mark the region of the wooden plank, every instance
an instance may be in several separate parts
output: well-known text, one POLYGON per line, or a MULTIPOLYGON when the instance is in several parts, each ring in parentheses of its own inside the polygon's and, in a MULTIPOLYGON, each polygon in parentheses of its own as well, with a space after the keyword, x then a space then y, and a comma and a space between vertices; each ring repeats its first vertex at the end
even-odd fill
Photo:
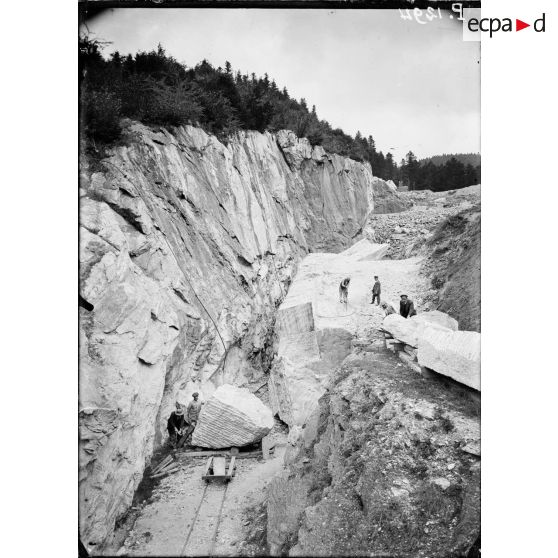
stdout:
POLYGON ((230 461, 229 467, 228 469, 227 476, 232 477, 234 473, 235 466, 235 462, 236 458, 237 457, 233 456, 230 461))
MULTIPOLYGON (((191 452, 181 452, 177 454, 177 457, 181 459, 214 456, 228 456, 232 454, 229 451, 225 450, 223 451, 213 451, 191 452)), ((262 451, 256 450, 258 451, 247 452, 243 452, 236 454, 236 458, 257 458, 262 456, 262 451)))
POLYGON ((222 456, 217 456, 213 457, 213 474, 216 476, 224 476, 226 473, 226 458, 222 456))
POLYGON ((226 456, 235 455, 240 458, 245 457, 257 457, 262 455, 262 451, 258 450, 250 452, 238 452, 238 453, 226 450, 210 450, 206 451, 185 451, 177 453, 177 457, 195 457, 218 456, 226 456))
POLYGON ((174 461, 172 461, 157 471, 157 473, 164 471, 165 471, 171 468, 180 467, 180 465, 178 462, 174 461))
POLYGON ((162 477, 172 473, 176 472, 182 468, 179 466, 174 466, 164 470, 156 474, 152 474, 149 478, 154 479, 162 477))
POLYGON ((167 465, 173 461, 173 456, 169 455, 166 457, 157 465, 153 468, 152 473, 156 473, 158 472, 167 465))
POLYGON ((228 450, 209 450, 207 451, 184 451, 179 453, 180 456, 193 457, 200 457, 221 455, 229 455, 228 450))

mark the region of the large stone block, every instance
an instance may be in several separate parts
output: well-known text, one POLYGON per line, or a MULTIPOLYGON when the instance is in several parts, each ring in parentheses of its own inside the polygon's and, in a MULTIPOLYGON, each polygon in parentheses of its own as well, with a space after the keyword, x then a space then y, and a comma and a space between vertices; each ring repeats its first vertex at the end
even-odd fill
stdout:
POLYGON ((465 331, 450 331, 428 327, 423 330, 418 343, 418 360, 419 364, 451 378, 476 390, 480 390, 480 333, 465 331))
POLYGON ((409 319, 404 318, 398 314, 390 314, 384 318, 382 326, 384 330, 388 331, 394 338, 415 347, 417 346, 417 331, 419 324, 409 319))
POLYGON ((277 314, 276 325, 276 331, 285 334, 295 334, 312 331, 314 330, 314 318, 313 314, 312 303, 308 302, 303 304, 280 309, 277 314))
POLYGON ((396 339, 413 347, 418 347, 418 340, 425 328, 429 328, 452 331, 457 329, 458 322, 445 313, 437 311, 432 311, 419 314, 410 318, 404 318, 398 314, 391 314, 385 317, 383 323, 383 328, 391 334, 396 339))
POLYGON ((272 412, 262 401, 245 389, 226 384, 219 387, 202 408, 197 425, 192 435, 192 444, 196 446, 218 449, 234 446, 240 447, 254 443, 260 440, 270 431, 274 424, 272 412))

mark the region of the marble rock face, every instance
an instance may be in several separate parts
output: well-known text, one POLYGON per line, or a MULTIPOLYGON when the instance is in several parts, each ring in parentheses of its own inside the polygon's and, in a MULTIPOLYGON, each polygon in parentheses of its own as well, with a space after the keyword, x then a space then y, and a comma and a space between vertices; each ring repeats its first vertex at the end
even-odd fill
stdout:
POLYGON ((480 333, 468 331, 455 331, 443 330, 426 327, 419 338, 418 351, 418 360, 419 364, 451 378, 476 390, 480 391, 480 358, 481 352, 480 333))
POLYGON ((372 167, 331 153, 286 130, 276 134, 240 131, 225 144, 199 128, 191 126, 154 130, 137 122, 123 121, 123 142, 107 150, 105 158, 93 161, 83 154, 80 170, 80 473, 80 534, 85 542, 98 545, 107 540, 117 520, 125 514, 155 450, 167 441, 166 423, 178 395, 199 391, 208 399, 220 384, 259 387, 265 380, 262 363, 277 307, 284 298, 298 264, 309 251, 341 251, 353 242, 374 205, 372 167))
POLYGON ((219 387, 208 401, 203 405, 198 422, 192 436, 192 445, 201 447, 219 449, 233 446, 240 447, 254 443, 262 439, 272 429, 274 422, 272 412, 263 402, 246 389, 226 384, 219 387))

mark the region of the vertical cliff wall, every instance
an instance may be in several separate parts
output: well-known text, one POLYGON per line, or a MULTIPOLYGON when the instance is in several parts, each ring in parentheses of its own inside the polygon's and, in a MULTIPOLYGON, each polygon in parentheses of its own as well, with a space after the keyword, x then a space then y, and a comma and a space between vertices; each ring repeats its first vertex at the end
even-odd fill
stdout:
POLYGON ((154 448, 163 441, 166 419, 177 397, 186 397, 196 389, 205 397, 224 382, 249 387, 263 384, 266 358, 265 350, 277 307, 284 296, 300 258, 310 251, 340 251, 352 242, 374 207, 371 167, 327 152, 285 131, 275 135, 252 132, 240 133, 226 145, 199 129, 187 126, 174 132, 154 131, 136 123, 127 123, 125 144, 114 148, 102 162, 82 158, 80 199, 80 526, 82 539, 89 544, 101 544, 112 531, 116 519, 127 510, 154 448))

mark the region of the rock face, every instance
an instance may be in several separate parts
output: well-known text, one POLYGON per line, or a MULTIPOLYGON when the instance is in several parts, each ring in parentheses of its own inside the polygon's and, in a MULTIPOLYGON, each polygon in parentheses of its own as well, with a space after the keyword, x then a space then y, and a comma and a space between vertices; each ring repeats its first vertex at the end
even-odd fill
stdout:
POLYGON ((275 309, 284 296, 299 261, 309 250, 342 250, 355 240, 375 202, 371 166, 326 153, 289 133, 239 133, 226 145, 195 127, 154 131, 136 123, 127 123, 125 144, 110 149, 102 161, 82 157, 80 188, 80 531, 84 543, 101 544, 112 531, 116 519, 126 512, 154 449, 166 439, 166 422, 178 394, 200 390, 208 398, 223 382, 245 387, 260 385, 270 359, 267 349, 275 317, 275 309))
MULTIPOLYGON (((422 264, 422 274, 431 277, 431 283, 435 290, 431 296, 431 307, 447 312, 458 319, 461 329, 480 332, 480 315, 481 295, 480 274, 481 252, 481 219, 480 204, 464 210, 442 222, 434 232, 433 236, 422 249, 426 256, 422 264)), ((460 199, 458 193, 469 190, 469 187, 457 191, 453 198, 460 199)))
POLYGON ((404 211, 411 207, 411 203, 406 199, 398 195, 396 191, 397 189, 392 181, 387 182, 377 177, 374 177, 374 214, 381 214, 396 213, 404 211))
POLYGON ((419 364, 447 376, 476 390, 480 390, 480 334, 476 332, 462 331, 444 331, 427 326, 420 336, 418 347, 418 360, 419 364))
POLYGON ((254 443, 262 439, 271 429, 274 423, 271 410, 247 389, 225 384, 216 389, 213 395, 203 406, 195 429, 192 436, 192 444, 196 446, 219 449, 233 446, 240 447, 254 443))

